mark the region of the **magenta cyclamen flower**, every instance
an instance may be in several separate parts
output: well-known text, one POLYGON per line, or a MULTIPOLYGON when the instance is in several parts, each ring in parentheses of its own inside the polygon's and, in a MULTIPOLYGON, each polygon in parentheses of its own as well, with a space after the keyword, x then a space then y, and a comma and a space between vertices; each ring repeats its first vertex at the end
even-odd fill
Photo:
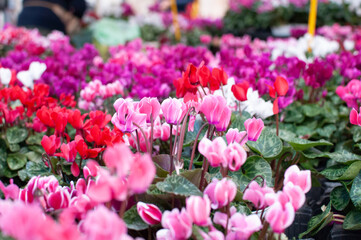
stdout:
POLYGON ((304 193, 307 193, 311 188, 312 187, 311 174, 310 170, 300 170, 297 165, 291 165, 286 171, 284 177, 284 186, 286 186, 288 182, 292 182, 295 185, 300 187, 304 193))
POLYGON ((137 205, 137 209, 138 213, 144 222, 145 222, 149 225, 153 225, 158 224, 161 222, 162 217, 162 213, 157 206, 153 204, 149 204, 142 202, 138 202, 137 205))
POLYGON ((140 113, 143 113, 147 115, 146 121, 149 123, 151 122, 151 118, 150 116, 152 115, 153 122, 159 115, 160 109, 160 104, 157 98, 142 98, 136 107, 140 113))
POLYGON ((256 181, 252 181, 244 193, 243 198, 245 200, 251 201, 257 209, 262 209, 266 207, 265 195, 269 193, 274 193, 273 189, 269 187, 265 186, 261 187, 256 181))
POLYGON ((201 226, 206 226, 210 224, 211 222, 210 217, 211 207, 211 203, 207 195, 206 194, 203 198, 199 196, 192 196, 186 199, 186 209, 188 213, 192 219, 195 224, 201 226))
MULTIPOLYGON (((230 119, 229 113, 230 109, 228 108, 227 103, 224 97, 215 95, 206 95, 208 96, 204 97, 203 101, 200 106, 200 110, 206 117, 209 123, 212 124, 216 125, 222 123, 224 122, 222 121, 228 120, 228 124, 230 119), (222 118, 226 118, 227 119, 222 119, 222 118)), ((227 124, 223 124, 221 125, 225 125, 227 124)))
POLYGON ((262 119, 259 119, 253 118, 251 119, 247 119, 244 123, 245 128, 246 128, 248 139, 250 141, 257 141, 264 127, 264 123, 263 123, 262 119))
POLYGON ((171 211, 165 211, 162 218, 162 225, 165 229, 161 230, 157 232, 157 239, 188 239, 192 234, 192 220, 190 216, 184 208, 181 211, 181 213, 178 209, 174 209, 171 211))
POLYGON ((351 124, 361 126, 361 107, 360 110, 360 114, 358 113, 356 109, 353 108, 350 113, 350 122, 351 124))
POLYGON ((233 181, 226 178, 224 178, 220 181, 217 179, 213 179, 212 182, 208 185, 204 191, 204 194, 208 195, 212 203, 211 206, 213 209, 217 209, 225 206, 229 203, 233 201, 236 195, 237 191, 237 187, 235 183, 233 181))
POLYGON ((169 124, 176 125, 180 124, 183 118, 186 113, 187 108, 185 104, 181 101, 177 99, 173 98, 168 98, 163 101, 161 105, 162 112, 166 122, 169 124))

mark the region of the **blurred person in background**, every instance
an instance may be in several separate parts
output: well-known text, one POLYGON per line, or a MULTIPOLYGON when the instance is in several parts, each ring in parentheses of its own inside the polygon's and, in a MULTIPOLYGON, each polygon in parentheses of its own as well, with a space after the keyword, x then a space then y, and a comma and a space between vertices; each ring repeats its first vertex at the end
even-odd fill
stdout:
POLYGON ((21 10, 22 6, 22 0, 0 0, 0 29, 2 29, 5 24, 8 23, 12 24, 16 24, 18 15, 21 10))
POLYGON ((53 30, 57 30, 70 35, 76 32, 80 29, 80 21, 86 9, 86 4, 85 0, 23 0, 23 9, 20 14, 18 18, 17 26, 24 26, 30 28, 37 28, 43 35, 47 34, 53 30))

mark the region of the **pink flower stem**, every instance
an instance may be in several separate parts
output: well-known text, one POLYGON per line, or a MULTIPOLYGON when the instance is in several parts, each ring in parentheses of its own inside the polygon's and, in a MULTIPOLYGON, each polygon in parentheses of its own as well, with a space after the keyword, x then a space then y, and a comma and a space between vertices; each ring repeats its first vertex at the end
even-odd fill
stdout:
POLYGON ((152 113, 150 116, 151 125, 151 129, 150 142, 150 149, 149 153, 152 157, 153 144, 153 140, 154 128, 153 130, 154 126, 154 121, 152 113))
POLYGON ((133 134, 131 134, 131 135, 133 139, 136 144, 137 151, 140 152, 140 148, 139 135, 136 129, 136 136, 135 138, 133 134))
POLYGON ((248 138, 248 136, 247 132, 238 143, 241 143, 247 136, 248 138))
POLYGON ((181 156, 183 148, 184 139, 185 135, 187 122, 188 120, 188 116, 190 113, 193 108, 194 110, 194 107, 190 107, 187 112, 184 118, 182 126, 179 140, 178 151, 177 159, 178 163, 181 161, 181 156))
POLYGON ((123 218, 123 216, 125 212, 127 206, 128 198, 127 196, 126 199, 123 201, 122 201, 119 213, 119 217, 122 218, 123 218))
POLYGON ((198 144, 198 140, 201 133, 204 127, 205 127, 209 124, 207 123, 206 123, 202 125, 197 134, 195 139, 193 147, 192 152, 191 158, 189 166, 189 170, 193 169, 192 168, 193 163, 196 149, 196 147, 198 144))
POLYGON ((228 232, 228 228, 230 216, 230 203, 228 203, 226 208, 227 218, 225 232, 225 237, 227 236, 228 232))
MULTIPOLYGON (((149 147, 149 143, 148 145, 149 138, 148 140, 144 131, 137 123, 133 122, 133 124, 137 127, 138 127, 144 138, 144 139, 146 146, 147 151, 150 152, 149 147)), ((138 141, 139 143, 139 135, 138 137, 137 128, 136 130, 138 141)))
POLYGON ((170 162, 171 160, 170 165, 170 175, 172 175, 173 167, 173 150, 172 139, 173 137, 172 132, 173 126, 171 123, 170 128, 170 136, 169 138, 170 144, 169 148, 170 146, 170 162))

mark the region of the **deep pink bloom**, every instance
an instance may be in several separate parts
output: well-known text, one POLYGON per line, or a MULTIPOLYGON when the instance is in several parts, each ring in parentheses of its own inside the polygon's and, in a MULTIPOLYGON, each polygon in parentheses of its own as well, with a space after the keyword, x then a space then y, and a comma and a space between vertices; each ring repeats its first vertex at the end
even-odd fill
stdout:
POLYGON ((224 156, 227 162, 229 170, 232 171, 238 171, 242 165, 246 162, 247 158, 247 154, 243 147, 238 143, 232 143, 228 145, 224 152, 224 156))
MULTIPOLYGON (((355 108, 353 108, 350 113, 350 122, 351 124, 361 126, 361 114, 359 114, 355 108)), ((360 107, 360 111, 361 113, 361 109, 360 107)))
POLYGON ((133 154, 130 150, 129 147, 124 144, 119 143, 107 148, 104 153, 103 158, 106 165, 109 169, 116 169, 117 171, 117 175, 121 177, 127 176, 129 172, 134 161, 133 158, 134 158, 133 154))
POLYGON ((227 143, 230 144, 234 142, 236 142, 242 145, 243 145, 247 142, 248 138, 247 137, 247 132, 245 131, 241 131, 241 132, 237 129, 231 128, 227 131, 226 135, 227 143))
POLYGON ((263 123, 262 119, 257 119, 253 117, 252 119, 247 119, 244 123, 245 128, 247 132, 248 140, 253 141, 257 141, 264 127, 264 123, 263 123))
POLYGON ((164 211, 161 223, 162 221, 162 226, 165 228, 170 230, 170 235, 172 238, 170 239, 180 240, 184 239, 188 239, 192 234, 192 220, 190 216, 184 208, 181 211, 181 213, 178 209, 174 209, 171 211, 164 211))
POLYGON ((154 126, 154 139, 159 139, 163 141, 165 141, 169 140, 170 134, 170 125, 166 123, 161 124, 163 125, 158 125, 154 126))
POLYGON ((236 213, 230 218, 229 223, 231 231, 229 232, 227 236, 227 240, 245 240, 249 239, 252 234, 262 229, 262 224, 260 219, 259 216, 254 214, 247 216, 240 213, 236 213))
POLYGON ((283 233, 285 229, 291 225, 294 219, 295 215, 295 211, 293 207, 291 201, 290 203, 289 198, 286 193, 280 192, 276 193, 278 194, 267 194, 266 196, 266 200, 269 205, 271 205, 268 209, 266 213, 265 219, 270 225, 272 229, 275 233, 283 233), (273 196, 276 195, 276 197, 273 196))
POLYGON ((86 165, 83 169, 84 178, 87 179, 89 175, 90 176, 96 177, 97 175, 99 165, 96 161, 92 160, 89 160, 86 165))
POLYGON ((212 167, 218 167, 222 164, 226 168, 227 164, 224 154, 225 149, 226 150, 227 146, 223 138, 219 137, 216 138, 212 141, 205 137, 200 141, 198 148, 199 152, 207 158, 209 162, 212 167))
POLYGON ((261 187, 256 181, 252 181, 249 185, 249 186, 244 193, 243 198, 245 200, 251 201, 257 209, 262 209, 266 207, 265 195, 269 193, 274 193, 273 189, 269 187, 265 186, 261 187))
POLYGON ((156 173, 156 169, 151 157, 147 154, 143 155, 136 153, 134 157, 134 162, 131 167, 130 172, 128 179, 128 187, 131 192, 136 193, 142 193, 146 191, 152 182, 154 178, 156 173))
POLYGON ((173 98, 168 98, 163 101, 161 105, 162 112, 166 122, 169 124, 175 125, 179 124, 182 120, 186 113, 187 108, 185 104, 181 101, 177 99, 173 98))
POLYGON ((147 115, 146 120, 149 124, 151 121, 151 120, 150 116, 152 115, 153 122, 159 115, 160 109, 160 104, 157 98, 151 98, 147 97, 149 98, 142 98, 136 107, 140 113, 143 113, 147 115))
POLYGON ((149 204, 142 202, 138 202, 137 205, 137 209, 138 213, 144 222, 148 224, 149 225, 155 225, 160 223, 162 218, 162 213, 157 206, 153 204, 149 204))
POLYGON ((300 187, 304 193, 306 193, 311 189, 312 185, 311 174, 310 170, 300 170, 297 165, 291 165, 286 171, 284 175, 284 186, 286 186, 288 182, 292 182, 295 185, 300 187))
POLYGON ((68 143, 67 144, 63 143, 60 148, 61 152, 62 153, 58 153, 54 155, 57 156, 64 158, 67 162, 74 162, 75 159, 77 154, 76 146, 76 142, 74 141, 72 141, 68 143))
POLYGON ((110 211, 104 206, 100 205, 94 210, 89 212, 86 217, 82 225, 82 229, 85 235, 86 235, 86 239, 95 240, 109 239, 111 240, 122 239, 122 236, 127 236, 127 229, 125 224, 122 219, 119 218, 116 213, 110 211))
POLYGON ((229 203, 233 201, 236 195, 237 191, 237 187, 235 183, 233 181, 226 178, 224 178, 220 181, 217 179, 213 179, 212 182, 208 185, 204 191, 204 194, 208 195, 212 203, 211 206, 213 209, 217 209, 225 206, 229 203))
POLYGON ((6 188, 0 179, 0 190, 3 192, 5 199, 9 199, 9 198, 14 200, 18 198, 19 194, 19 187, 15 184, 13 183, 13 179, 10 179, 10 183, 6 188))
POLYGON ((228 113, 229 107, 228 109, 227 103, 224 97, 215 95, 208 95, 204 97, 203 101, 200 106, 200 110, 206 117, 209 123, 212 124, 216 125, 220 123, 226 112, 226 116, 228 113))
POLYGON ((41 141, 41 144, 45 151, 49 156, 53 156, 58 148, 60 147, 61 140, 60 138, 55 136, 56 135, 52 135, 49 137, 46 135, 44 135, 41 141))
POLYGON ((68 188, 64 187, 58 187, 56 191, 52 192, 47 195, 47 200, 48 208, 52 210, 56 210, 68 207, 71 199, 71 196, 68 188))
POLYGON ((207 195, 206 194, 203 198, 199 196, 190 196, 190 197, 186 199, 186 209, 188 213, 192 219, 195 224, 201 226, 206 226, 210 224, 211 222, 210 217, 211 207, 211 203, 207 195))

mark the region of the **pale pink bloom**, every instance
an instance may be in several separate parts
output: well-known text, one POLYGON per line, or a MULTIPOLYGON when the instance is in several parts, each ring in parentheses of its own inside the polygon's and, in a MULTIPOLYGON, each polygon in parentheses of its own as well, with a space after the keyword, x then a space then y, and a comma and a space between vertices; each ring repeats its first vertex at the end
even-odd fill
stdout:
POLYGON ((288 195, 282 192, 278 192, 277 194, 267 194, 266 196, 266 200, 269 205, 271 205, 267 210, 265 218, 267 222, 268 222, 275 233, 283 233, 285 229, 289 227, 292 223, 294 219, 295 215, 295 211, 294 208, 289 200, 288 195), (272 196, 276 195, 276 197, 272 196))
POLYGON ((248 140, 253 141, 257 141, 264 127, 264 123, 263 123, 262 119, 259 119, 253 118, 251 119, 247 119, 244 123, 245 128, 247 132, 248 140))
POLYGON ((289 182, 283 187, 283 191, 289 198, 289 200, 294 208, 295 212, 296 211, 302 207, 305 202, 306 198, 305 194, 299 186, 295 185, 291 182, 289 182))
POLYGON ((14 200, 18 198, 19 196, 19 191, 20 191, 18 186, 13 183, 13 179, 10 179, 10 184, 8 186, 4 186, 4 185, 0 179, 0 190, 3 192, 5 199, 9 199, 9 198, 14 200))
POLYGON ((175 125, 179 124, 182 120, 186 113, 187 109, 186 105, 181 101, 177 99, 173 98, 168 98, 163 101, 161 105, 162 112, 166 122, 169 124, 175 125))
POLYGON ((170 230, 168 229, 161 229, 157 231, 156 235, 156 239, 159 240, 173 240, 172 234, 170 230))
POLYGON ((213 209, 217 209, 225 206, 234 200, 235 197, 237 192, 237 187, 235 183, 233 181, 226 178, 224 178, 220 181, 217 179, 213 179, 211 183, 208 185, 204 191, 204 194, 208 195, 212 203, 211 206, 213 209))
POLYGON ((295 185, 300 187, 304 193, 306 193, 311 189, 312 185, 311 174, 310 170, 300 170, 297 165, 291 165, 286 171, 284 175, 284 186, 287 185, 288 182, 292 182, 295 185))
POLYGON ((238 171, 242 165, 246 162, 247 158, 247 154, 243 147, 238 143, 235 142, 235 143, 228 144, 230 145, 225 149, 224 154, 224 156, 228 164, 228 167, 230 171, 238 171))
MULTIPOLYGON (((361 113, 360 114, 359 114, 355 108, 353 108, 350 113, 350 122, 351 124, 361 126, 361 113)), ((360 112, 361 112, 361 108, 360 107, 360 112)))
POLYGON ((126 176, 129 172, 134 161, 133 158, 134 158, 133 154, 130 150, 129 147, 124 144, 120 143, 119 143, 107 148, 104 153, 103 158, 106 165, 109 169, 116 169, 117 171, 117 175, 121 177, 122 177, 126 176))
POLYGON ((93 160, 89 160, 86 165, 83 169, 83 174, 85 179, 87 179, 89 175, 90 176, 96 177, 97 175, 99 164, 95 161, 93 160))
POLYGON ((243 145, 247 142, 248 138, 247 137, 247 132, 245 131, 241 131, 241 132, 237 129, 231 128, 227 131, 226 135, 227 143, 230 144, 234 142, 236 142, 242 145, 243 145))
POLYGON ((77 154, 76 146, 76 142, 74 141, 72 141, 68 143, 67 144, 63 143, 60 148, 61 152, 62 153, 58 153, 54 155, 62 157, 68 162, 74 162, 77 154))
POLYGON ((223 117, 228 117, 230 109, 228 108, 226 100, 221 96, 213 95, 208 95, 204 97, 203 101, 200 106, 200 110, 206 117, 209 123, 212 124, 216 125, 220 123, 222 121, 224 121, 223 117))
POLYGON ((155 225, 160 223, 162 218, 162 213, 157 206, 153 204, 149 204, 142 202, 138 202, 137 205, 137 209, 138 213, 144 222, 148 224, 149 225, 155 225))
POLYGON ((124 132, 131 132, 137 129, 138 127, 134 124, 135 122, 138 126, 143 127, 146 125, 146 121, 147 115, 143 113, 139 113, 134 107, 134 103, 132 101, 123 99, 124 98, 119 98, 121 99, 116 100, 114 104, 114 109, 115 107, 116 112, 113 116, 111 121, 118 129, 124 132))
POLYGON ((200 234, 203 238, 203 240, 224 240, 225 238, 224 234, 221 232, 215 229, 210 231, 209 230, 208 234, 200 230, 199 232, 200 234))
POLYGON ((134 156, 134 162, 130 170, 130 173, 128 179, 128 186, 129 190, 133 193, 142 193, 146 191, 152 182, 154 178, 156 173, 156 169, 151 157, 147 154, 143 155, 141 155, 137 152, 134 156))
POLYGON ((186 209, 188 213, 192 219, 194 224, 201 226, 206 226, 210 224, 211 222, 210 217, 211 207, 211 203, 207 195, 206 194, 203 198, 199 196, 190 196, 190 197, 186 199, 186 209))
POLYGON ((196 116, 192 115, 191 115, 189 119, 188 126, 188 130, 189 132, 193 132, 194 130, 194 125, 196 120, 196 116))
POLYGON ((44 193, 51 192, 55 192, 57 189, 59 185, 58 181, 55 177, 55 176, 52 175, 48 177, 42 177, 38 176, 36 177, 32 177, 29 181, 27 185, 24 189, 20 189, 19 194, 19 199, 27 203, 32 203, 35 199, 35 193, 38 189, 39 190, 44 193))
POLYGON ((125 224, 122 219, 119 218, 115 212, 109 211, 105 206, 99 205, 95 210, 88 212, 88 213, 81 227, 83 231, 86 236, 86 239, 93 240, 101 240, 105 239, 114 240, 122 239, 122 237, 127 235, 127 229, 125 224))
MULTIPOLYGON (((222 228, 226 228, 228 216, 226 213, 224 213, 217 211, 214 215, 213 222, 222 226, 224 227, 222 228)), ((237 210, 233 205, 230 209, 230 217, 234 215, 237 211, 237 210)), ((230 224, 228 227, 229 230, 230 226, 230 224)))
MULTIPOLYGON (((150 141, 151 129, 150 127, 144 127, 143 130, 145 134, 146 138, 146 140, 143 135, 144 134, 138 134, 139 138, 140 150, 143 152, 147 152, 147 145, 149 142, 150 141)), ((132 137, 129 137, 128 140, 129 140, 129 144, 135 149, 137 149, 137 144, 138 144, 136 139, 132 137)))
POLYGON ((224 153, 227 148, 227 146, 225 142, 222 137, 218 137, 216 138, 212 141, 205 137, 200 141, 198 148, 199 152, 207 158, 209 162, 212 167, 218 167, 223 164, 223 168, 227 166, 227 161, 224 155, 224 153))
POLYGON ((230 218, 229 223, 230 227, 230 231, 227 236, 227 240, 244 240, 249 239, 252 234, 262 229, 262 224, 260 219, 259 216, 254 214, 247 216, 240 213, 236 213, 230 218))
POLYGON ((160 105, 159 101, 155 98, 143 97, 137 105, 137 110, 141 113, 147 114, 145 115, 147 116, 146 119, 147 123, 150 123, 151 121, 151 117, 150 117, 152 114, 153 122, 159 115, 160 109, 160 105))
POLYGON ((184 208, 181 211, 181 213, 178 209, 174 209, 171 211, 164 211, 161 223, 162 221, 162 226, 165 228, 170 230, 170 233, 172 238, 171 239, 177 240, 188 239, 192 234, 192 219, 184 208))
POLYGON ((249 185, 245 192, 244 191, 243 199, 252 202, 257 209, 262 209, 266 207, 265 195, 269 193, 274 193, 273 189, 264 185, 262 188, 256 181, 252 181, 249 185))
POLYGON ((104 202, 108 202, 113 199, 120 201, 126 200, 127 192, 127 183, 123 178, 115 176, 110 175, 109 171, 105 169, 98 169, 98 174, 95 182, 90 180, 88 189, 87 194, 92 201, 103 203, 104 202))
POLYGON ((165 141, 169 140, 170 134, 170 125, 166 123, 162 123, 164 124, 156 126, 154 128, 154 139, 159 139, 163 141, 165 141))
POLYGON ((229 125, 232 113, 231 108, 230 110, 227 106, 226 109, 225 107, 222 113, 222 116, 218 124, 215 124, 216 129, 219 133, 220 132, 226 131, 229 125))

